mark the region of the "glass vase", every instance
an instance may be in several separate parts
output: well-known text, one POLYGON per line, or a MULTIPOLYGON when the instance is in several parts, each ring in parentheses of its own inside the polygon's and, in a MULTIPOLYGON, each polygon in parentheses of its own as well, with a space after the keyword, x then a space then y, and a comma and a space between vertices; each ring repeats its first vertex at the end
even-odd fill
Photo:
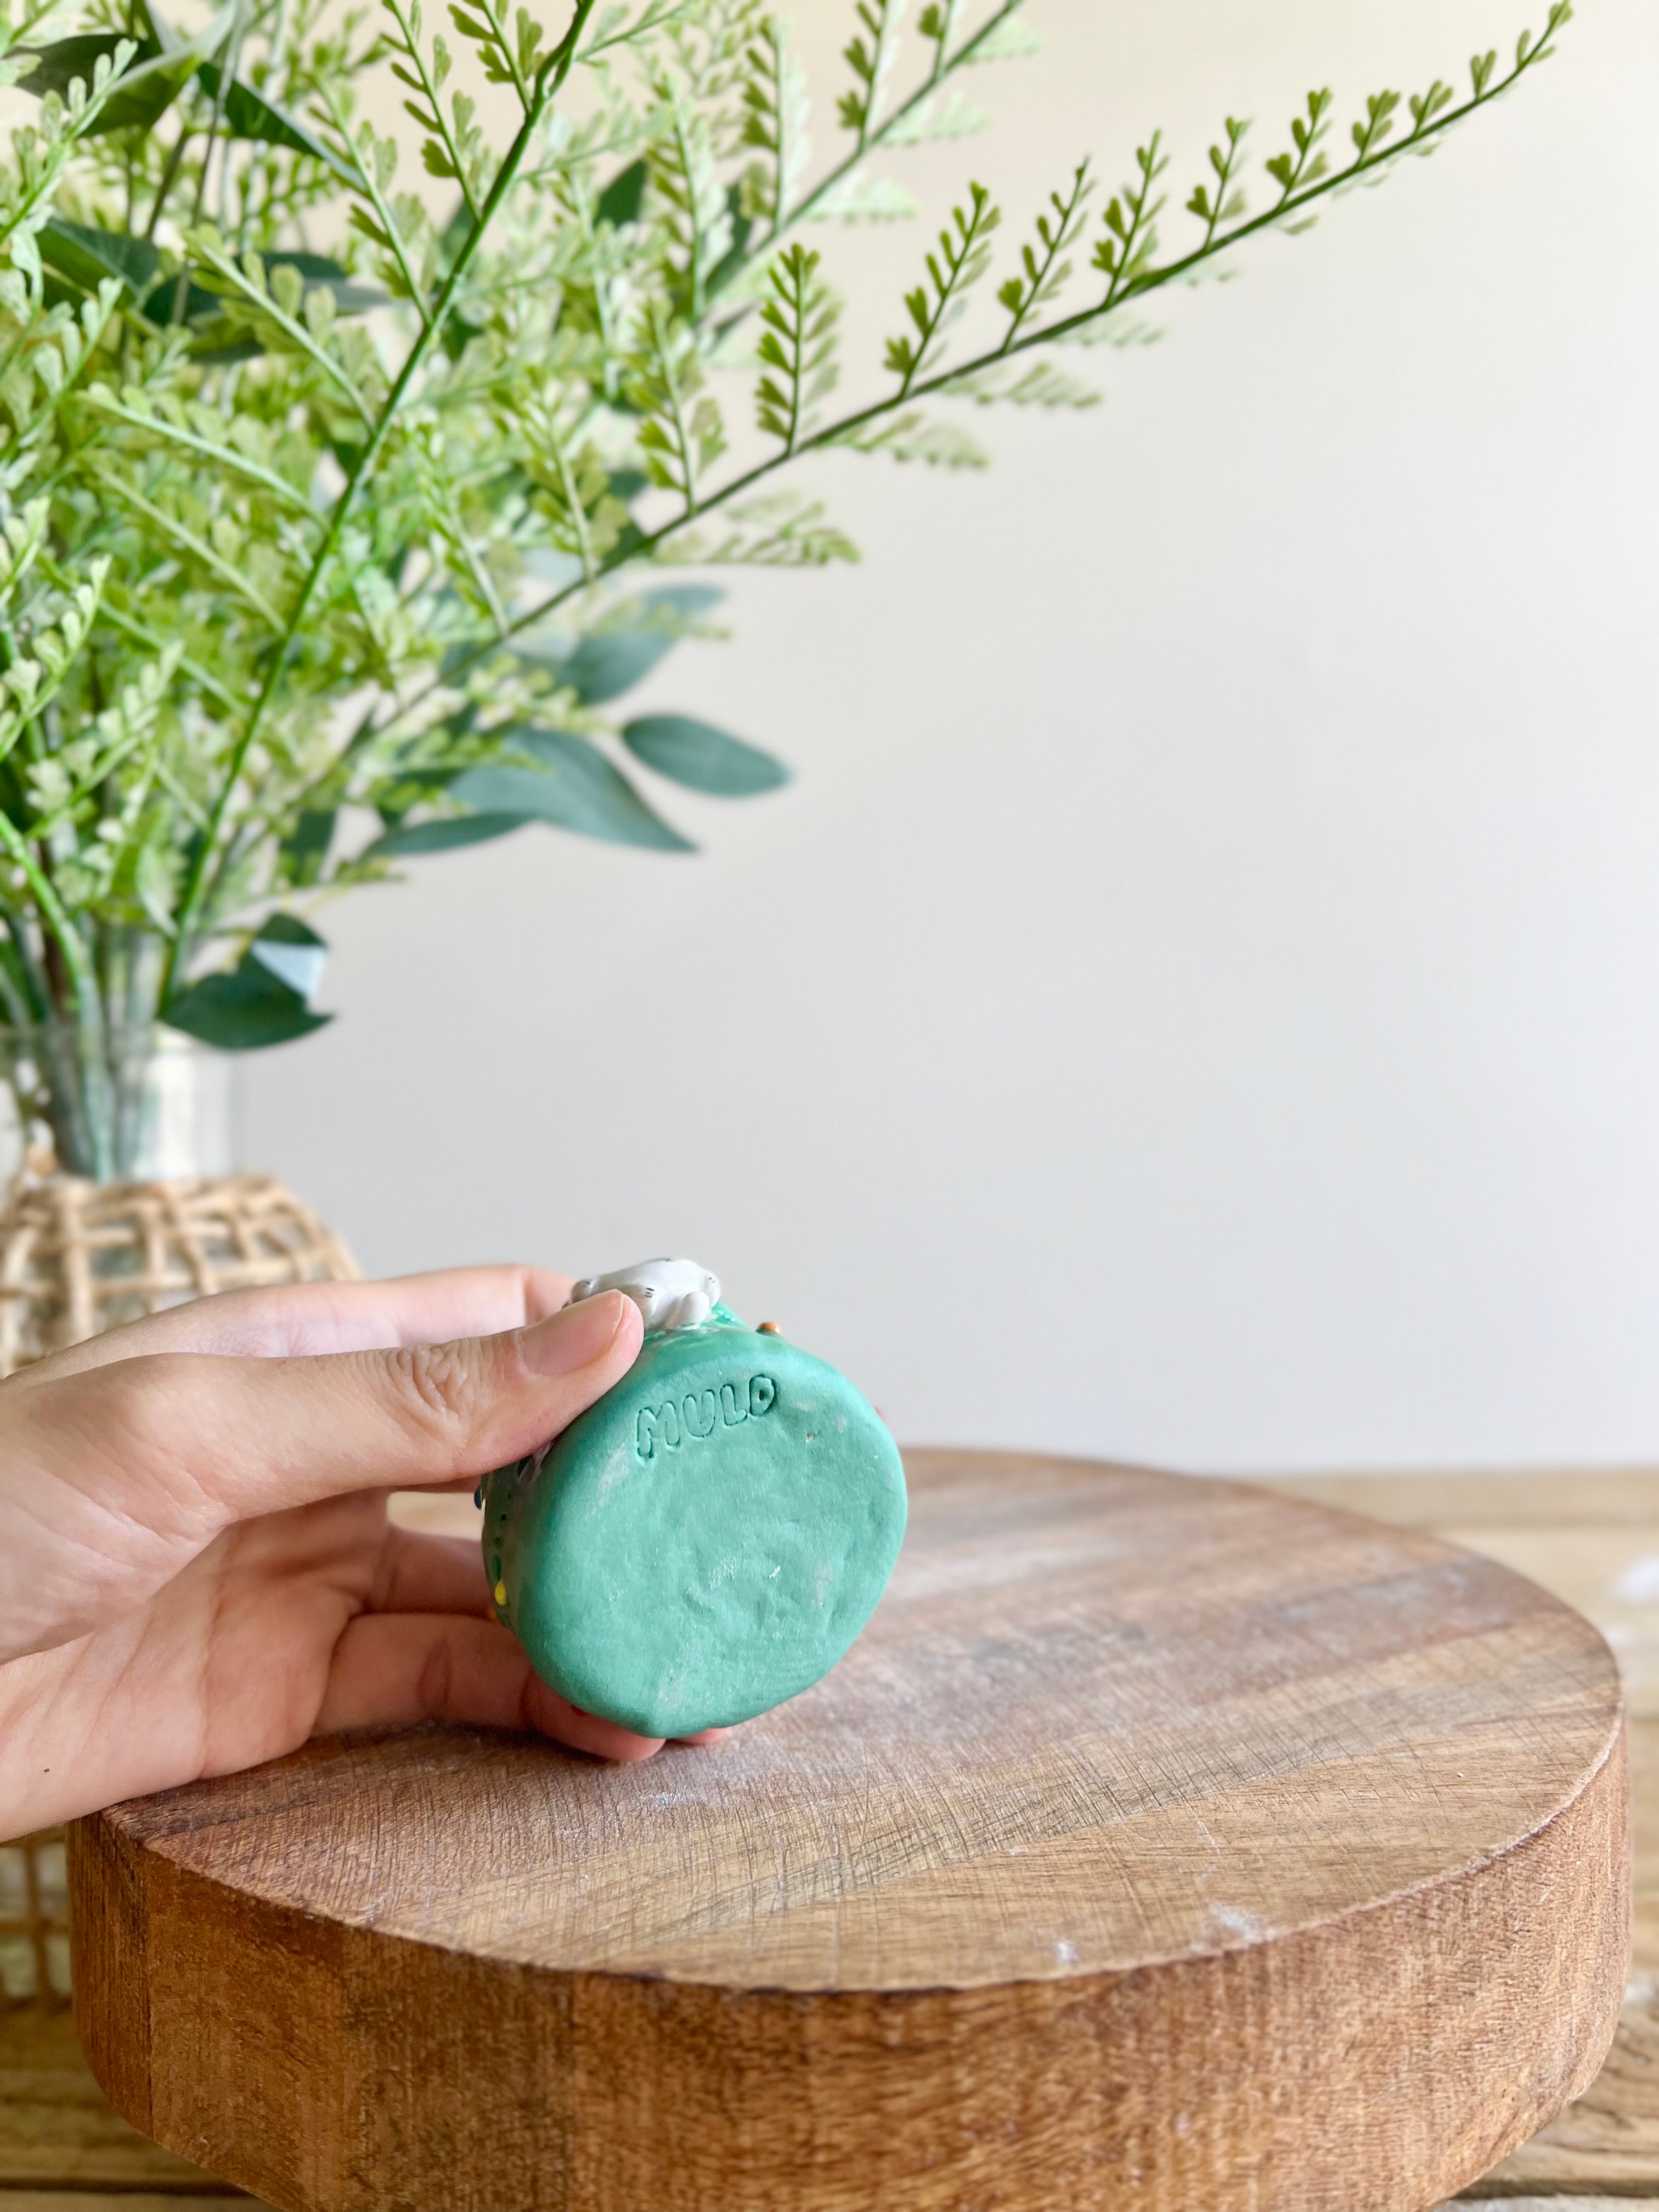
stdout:
POLYGON ((8 1173, 56 1171, 101 1182, 208 1177, 228 1174, 234 1164, 234 1102, 231 1060, 158 1023, 127 1027, 52 1023, 28 1027, 0 1026, 0 1113, 10 1125, 0 1129, 0 1164, 8 1173))
POLYGON ((48 1025, 0 1029, 0 1164, 12 1170, 0 1194, 0 1378, 85 1338, 204 1295, 324 1279, 349 1279, 357 1272, 348 1249, 309 1208, 271 1176, 237 1172, 231 1059, 155 1024, 126 1031, 48 1025))

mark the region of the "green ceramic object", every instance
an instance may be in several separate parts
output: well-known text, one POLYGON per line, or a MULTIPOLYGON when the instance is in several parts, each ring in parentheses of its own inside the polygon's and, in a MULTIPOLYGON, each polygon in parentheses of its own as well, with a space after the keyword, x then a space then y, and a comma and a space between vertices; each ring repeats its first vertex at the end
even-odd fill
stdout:
POLYGON ((873 1409, 839 1372, 777 1335, 750 1329, 720 1304, 693 1326, 647 1330, 641 1356, 625 1377, 539 1455, 495 1473, 483 1483, 484 1560, 501 1619, 520 1639, 538 1674, 574 1705, 648 1736, 678 1736, 750 1718, 809 1687, 837 1663, 865 1625, 893 1571, 906 1522, 906 1498, 899 1451, 873 1409))

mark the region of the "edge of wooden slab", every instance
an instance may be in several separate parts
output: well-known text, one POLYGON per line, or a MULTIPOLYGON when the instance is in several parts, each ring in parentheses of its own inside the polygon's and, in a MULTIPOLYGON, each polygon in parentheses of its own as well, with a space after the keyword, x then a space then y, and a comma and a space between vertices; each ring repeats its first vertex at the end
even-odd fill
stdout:
POLYGON ((112 1814, 78 1823, 70 1847, 76 2019, 95 2075, 114 2105, 159 2142, 290 2212, 848 2212, 884 2203, 913 2212, 1051 2212, 1054 2205, 1139 2212, 1421 2212, 1482 2174, 1591 2083, 1617 2026, 1631 1932, 1626 1747, 1621 1717, 1602 1761, 1553 1817, 1492 1860, 1316 1929, 1171 1965, 977 1989, 803 1994, 494 1964, 252 1899, 137 1844, 112 1814))

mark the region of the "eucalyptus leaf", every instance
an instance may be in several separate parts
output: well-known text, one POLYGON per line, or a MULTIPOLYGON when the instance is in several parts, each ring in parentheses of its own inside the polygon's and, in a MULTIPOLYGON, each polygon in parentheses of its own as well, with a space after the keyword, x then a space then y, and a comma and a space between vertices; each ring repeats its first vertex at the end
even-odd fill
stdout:
POLYGON ((684 583, 658 587, 644 594, 643 605, 653 611, 667 609, 687 619, 706 613, 722 602, 726 595, 722 587, 704 584, 684 583))
POLYGON ((504 763, 481 765, 465 770, 452 786, 451 797, 480 813, 529 815, 589 837, 660 850, 689 851, 696 848, 650 807, 631 783, 589 741, 565 732, 532 726, 512 732, 513 743, 536 756, 541 766, 520 767, 504 763))
POLYGON ((673 634, 664 631, 608 631, 586 636, 557 664, 561 679, 572 687, 583 704, 601 704, 633 688, 665 658, 677 641, 673 634))
POLYGON ((44 264, 89 295, 106 278, 115 276, 137 297, 153 286, 162 261, 159 250, 148 240, 86 226, 54 215, 40 232, 39 245, 44 264))
POLYGON ((88 135, 100 136, 121 129, 152 127, 185 89, 194 72, 194 49, 175 55, 156 52, 147 53, 125 73, 117 89, 104 106, 88 135))
POLYGON ((286 945, 326 949, 326 941, 302 918, 283 910, 269 915, 252 941, 254 947, 274 943, 286 945))
POLYGON ((618 226, 632 223, 639 219, 647 175, 647 162, 641 157, 618 173, 603 190, 594 209, 598 219, 618 226))
POLYGON ((325 940, 298 916, 281 912, 269 917, 248 945, 234 969, 208 975, 175 994, 161 1010, 162 1021, 221 1050, 235 1051, 258 1049, 312 1034, 333 1018, 312 1012, 307 1001, 319 983, 326 955, 325 940))
POLYGON ((281 850, 289 876, 295 884, 307 884, 315 882, 325 864, 337 821, 337 808, 307 808, 301 811, 281 850))
POLYGON ((482 326, 469 320, 453 305, 443 321, 441 341, 446 354, 452 362, 459 362, 469 345, 483 335, 482 326))
POLYGON ((161 1011, 161 1020, 211 1046, 228 1051, 253 1050, 295 1040, 324 1027, 333 1017, 312 1013, 302 998, 254 960, 245 960, 235 970, 207 975, 173 996, 161 1011))
POLYGON ((510 834, 537 817, 531 812, 483 812, 392 827, 371 844, 360 857, 366 860, 380 860, 447 851, 483 842, 510 834))
POLYGON ((117 33, 73 35, 36 48, 20 48, 14 51, 19 88, 41 98, 50 92, 65 97, 72 82, 82 82, 90 88, 98 61, 112 57, 121 45, 138 45, 138 58, 161 52, 153 41, 133 41, 117 33))
POLYGON ((303 994, 263 962, 251 946, 234 969, 206 975, 173 995, 160 1011, 163 1022, 222 1051, 254 1050, 295 1040, 324 1027, 332 1016, 312 1012, 303 994))
MULTIPOLYGON (((193 76, 216 102, 222 73, 217 63, 196 58, 221 42, 207 33, 181 43, 100 33, 67 38, 26 52, 27 71, 18 78, 24 89, 40 97, 51 91, 64 96, 75 81, 90 83, 98 61, 113 55, 123 42, 137 47, 121 90, 112 96, 95 125, 95 132, 154 124, 193 76)), ((229 137, 276 145, 315 158, 349 185, 353 175, 303 122, 241 80, 232 79, 219 115, 219 129, 229 137)))
POLYGON ((791 781, 791 769, 776 757, 703 721, 668 713, 636 718, 625 726, 621 735, 631 751, 655 772, 692 789, 723 798, 747 797, 776 788, 791 781))
POLYGON ((455 257, 471 237, 476 228, 475 218, 464 198, 456 204, 441 234, 440 244, 446 270, 453 264, 455 257))
MULTIPOLYGON (((233 79, 224 100, 221 126, 233 137, 271 144, 310 155, 327 167, 348 184, 352 181, 350 172, 339 162, 332 152, 297 118, 240 79, 233 79)), ((198 76, 205 90, 216 100, 222 75, 217 64, 202 63, 198 76)))
POLYGON ((147 127, 157 121, 191 79, 196 64, 192 52, 167 55, 154 40, 134 41, 118 33, 74 35, 18 54, 20 88, 39 98, 53 92, 64 98, 77 81, 90 88, 98 62, 113 56, 119 46, 137 44, 137 51, 116 90, 111 94, 88 134, 94 137, 122 128, 147 127))
POLYGON ((280 912, 270 917, 247 947, 249 957, 308 1004, 320 983, 327 956, 326 942, 299 916, 280 912))
POLYGON ((727 218, 730 228, 731 245, 707 276, 707 292, 712 298, 745 268, 750 239, 755 225, 753 216, 745 211, 742 187, 735 183, 727 188, 727 218))
MULTIPOLYGON (((175 319, 174 307, 177 297, 178 278, 176 274, 158 283, 141 301, 141 311, 149 322, 165 327, 178 319, 192 325, 220 315, 222 311, 219 298, 187 276, 183 313, 175 319)), ((258 351, 257 347, 250 347, 250 352, 258 351)))
MULTIPOLYGON (((136 45, 137 52, 85 135, 94 137, 118 129, 152 127, 190 82, 204 56, 218 49, 232 28, 237 0, 231 0, 195 35, 181 43, 154 37, 134 41, 115 33, 84 33, 54 41, 42 47, 19 51, 27 65, 16 79, 22 89, 39 97, 53 91, 63 97, 77 80, 90 87, 98 61, 113 55, 121 44, 136 45)), ((160 20, 152 14, 152 23, 161 28, 160 20)))
POLYGON ((516 648, 520 657, 550 667, 584 704, 600 705, 628 690, 659 665, 683 634, 678 625, 709 611, 726 596, 718 586, 685 584, 659 587, 645 594, 600 630, 592 632, 572 646, 559 635, 525 638, 516 648))

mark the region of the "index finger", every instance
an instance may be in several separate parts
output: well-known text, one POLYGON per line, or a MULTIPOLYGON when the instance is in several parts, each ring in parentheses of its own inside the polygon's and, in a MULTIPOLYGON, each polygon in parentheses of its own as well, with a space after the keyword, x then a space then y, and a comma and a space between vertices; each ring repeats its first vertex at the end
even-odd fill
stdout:
POLYGON ((41 1379, 57 1379, 125 1359, 155 1353, 181 1352, 258 1358, 280 1358, 385 1349, 498 1334, 544 1319, 568 1303, 571 1279, 550 1269, 521 1264, 460 1267, 371 1282, 319 1282, 216 1293, 134 1322, 52 1355, 27 1371, 41 1379))

